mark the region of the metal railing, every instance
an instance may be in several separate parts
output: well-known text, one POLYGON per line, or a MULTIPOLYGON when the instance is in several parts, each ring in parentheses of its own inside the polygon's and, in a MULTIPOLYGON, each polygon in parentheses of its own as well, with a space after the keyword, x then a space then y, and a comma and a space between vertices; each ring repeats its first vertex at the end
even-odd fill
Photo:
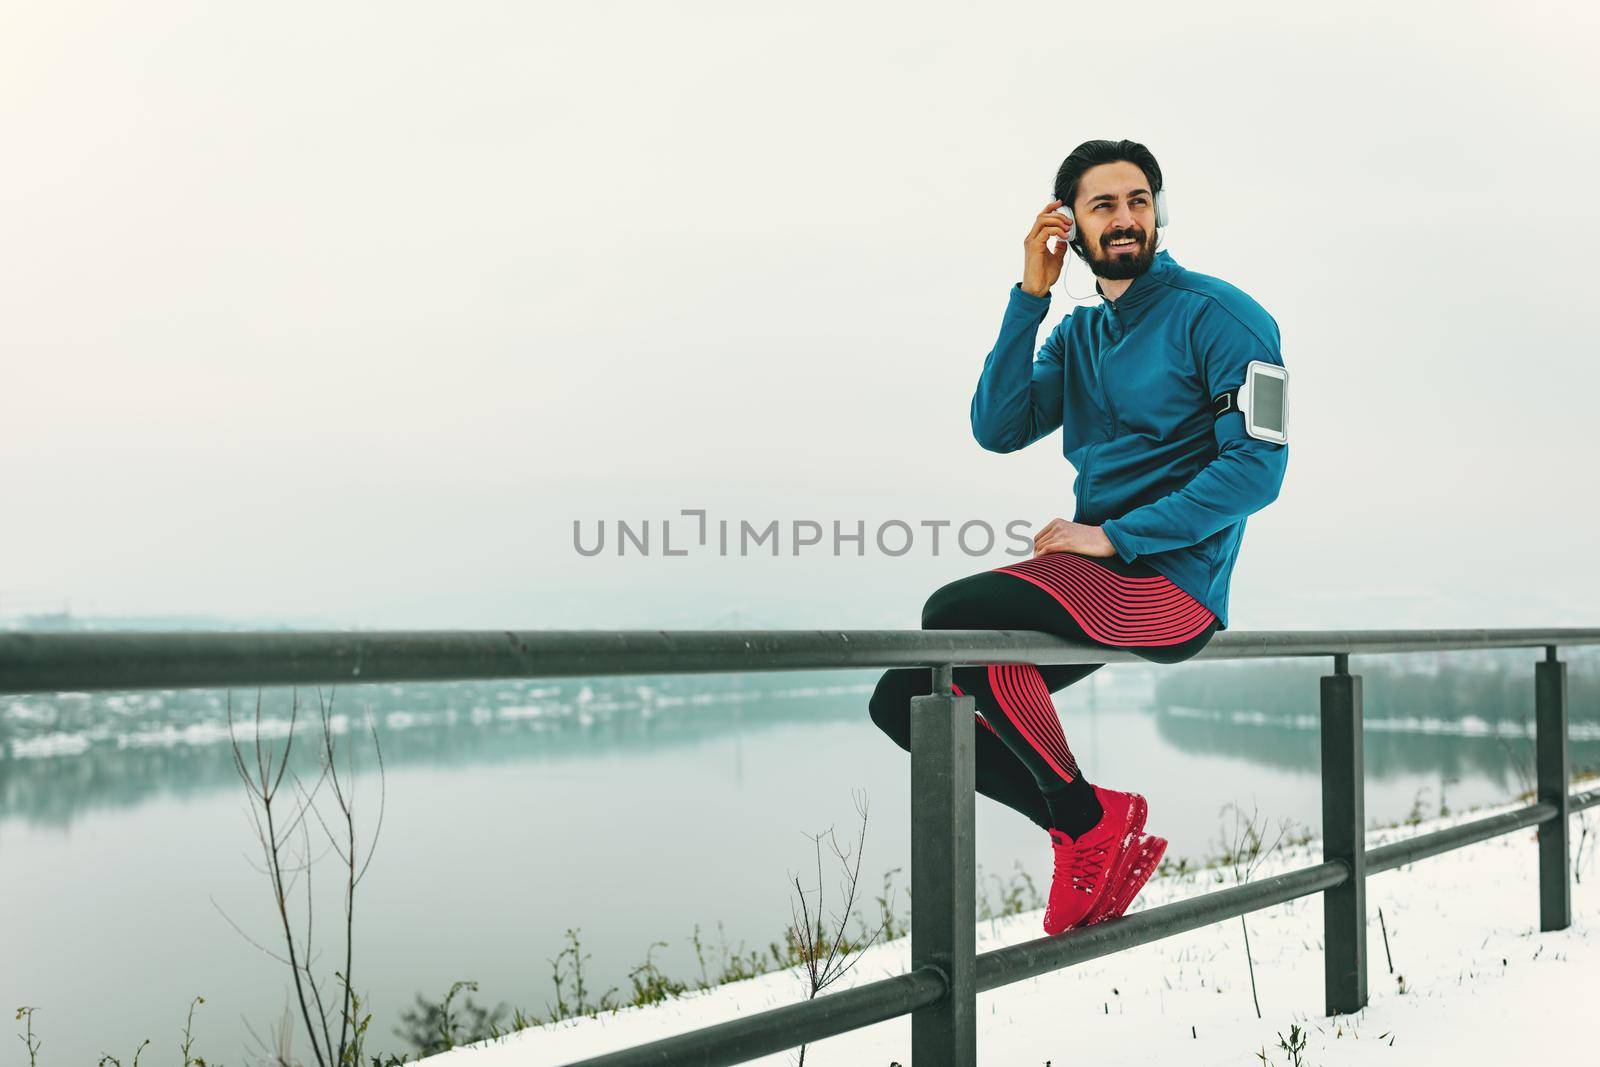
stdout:
POLYGON ((976 1062, 976 994, 1314 893, 1324 894, 1325 1014, 1352 1013, 1368 1003, 1365 881, 1369 875, 1526 827, 1538 826, 1540 930, 1565 929, 1571 921, 1568 815, 1600 802, 1600 788, 1568 794, 1566 665, 1555 656, 1558 646, 1600 645, 1600 629, 1221 632, 1192 660, 1332 656, 1334 673, 1320 678, 1323 863, 982 954, 976 955, 974 699, 951 693, 954 666, 1000 662, 1076 664, 1148 661, 1137 655, 1029 631, 534 631, 179 633, 13 633, 0 635, 0 694, 42 692, 858 668, 927 667, 933 671, 933 693, 912 699, 911 968, 908 973, 580 1062, 583 1067, 739 1063, 907 1014, 912 1015, 912 1059, 916 1067, 972 1067, 976 1062), (1537 800, 1526 807, 1367 850, 1365 844, 1362 677, 1349 672, 1350 655, 1543 647, 1546 655, 1535 666, 1537 800))

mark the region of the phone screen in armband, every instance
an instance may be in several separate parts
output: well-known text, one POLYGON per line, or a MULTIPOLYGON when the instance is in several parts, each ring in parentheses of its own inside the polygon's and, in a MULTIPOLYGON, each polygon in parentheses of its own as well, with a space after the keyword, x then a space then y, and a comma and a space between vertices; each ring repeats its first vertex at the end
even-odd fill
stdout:
POLYGON ((1245 387, 1242 391, 1241 404, 1248 434, 1258 439, 1287 444, 1287 372, 1284 367, 1256 359, 1248 365, 1245 387))
POLYGON ((1246 433, 1256 439, 1282 444, 1287 444, 1287 370, 1279 365, 1260 360, 1253 360, 1247 365, 1245 381, 1238 387, 1213 398, 1213 414, 1219 418, 1234 411, 1240 412, 1244 420, 1246 433))

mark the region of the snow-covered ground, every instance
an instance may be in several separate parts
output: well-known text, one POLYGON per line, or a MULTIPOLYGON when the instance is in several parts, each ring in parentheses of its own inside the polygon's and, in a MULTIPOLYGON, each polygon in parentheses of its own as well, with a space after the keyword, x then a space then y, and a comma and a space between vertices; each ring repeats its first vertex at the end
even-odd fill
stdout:
MULTIPOLYGON (((981 994, 977 997, 980 1064, 1248 1064, 1296 1062, 1278 1044, 1296 1022, 1308 1032, 1302 1064, 1547 1064, 1600 1063, 1591 1024, 1600 996, 1600 865, 1592 861, 1600 809, 1588 809, 1590 832, 1574 889, 1572 927, 1561 932, 1539 932, 1536 832, 1524 830, 1368 877, 1369 1005, 1357 1014, 1323 1017, 1321 895, 1302 898, 1247 916, 1261 1018, 1257 1018, 1239 918, 981 994)), ((685 996, 650 1007, 564 1021, 428 1058, 431 1067, 539 1067, 566 1063, 794 1002, 804 996, 802 973, 791 969, 685 996)), ((908 1064, 911 1020, 903 1017, 809 1045, 808 1066, 908 1064)), ((823 994, 909 969, 909 940, 875 945, 823 994)), ((1151 881, 1130 910, 1142 910, 1217 888, 1215 870, 1151 881)), ((979 923, 978 952, 1042 937, 1040 911, 979 923)), ((1512 809, 1513 804, 1368 833, 1368 847, 1512 809)), ((1274 853, 1255 870, 1257 878, 1320 862, 1320 841, 1274 853)), ((764 1065, 794 1064, 792 1051, 749 1062, 764 1065)), ((1571 839, 1576 852, 1581 815, 1573 814, 1571 839)))

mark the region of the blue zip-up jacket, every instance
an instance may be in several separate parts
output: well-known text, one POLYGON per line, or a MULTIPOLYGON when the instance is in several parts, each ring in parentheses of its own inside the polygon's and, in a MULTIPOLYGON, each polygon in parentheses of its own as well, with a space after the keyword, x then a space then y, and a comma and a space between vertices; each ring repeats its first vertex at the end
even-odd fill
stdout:
POLYGON ((1004 453, 1020 450, 1061 426, 1064 455, 1076 469, 1074 522, 1099 526, 1123 560, 1141 559, 1211 611, 1226 630, 1230 580, 1248 516, 1276 499, 1286 471, 1288 445, 1249 437, 1238 410, 1215 418, 1211 398, 1243 384, 1247 363, 1258 359, 1282 366, 1278 324, 1254 299, 1225 281, 1184 269, 1163 249, 1117 300, 1075 309, 1053 330, 1035 357, 1033 346, 1051 301, 1013 286, 997 343, 987 357, 970 408, 974 436, 984 449, 1004 453))

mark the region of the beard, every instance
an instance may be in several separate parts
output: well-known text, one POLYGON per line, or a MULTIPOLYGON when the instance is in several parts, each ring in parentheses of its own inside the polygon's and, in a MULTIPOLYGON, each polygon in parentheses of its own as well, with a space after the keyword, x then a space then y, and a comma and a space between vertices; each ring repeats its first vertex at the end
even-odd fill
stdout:
POLYGON ((1124 280, 1136 278, 1146 272, 1152 264, 1156 252, 1154 235, 1144 235, 1141 230, 1102 234, 1100 249, 1096 250, 1086 242, 1083 246, 1089 265, 1096 276, 1109 280, 1124 280), (1130 250, 1113 250, 1109 248, 1109 241, 1130 235, 1141 242, 1130 250))

